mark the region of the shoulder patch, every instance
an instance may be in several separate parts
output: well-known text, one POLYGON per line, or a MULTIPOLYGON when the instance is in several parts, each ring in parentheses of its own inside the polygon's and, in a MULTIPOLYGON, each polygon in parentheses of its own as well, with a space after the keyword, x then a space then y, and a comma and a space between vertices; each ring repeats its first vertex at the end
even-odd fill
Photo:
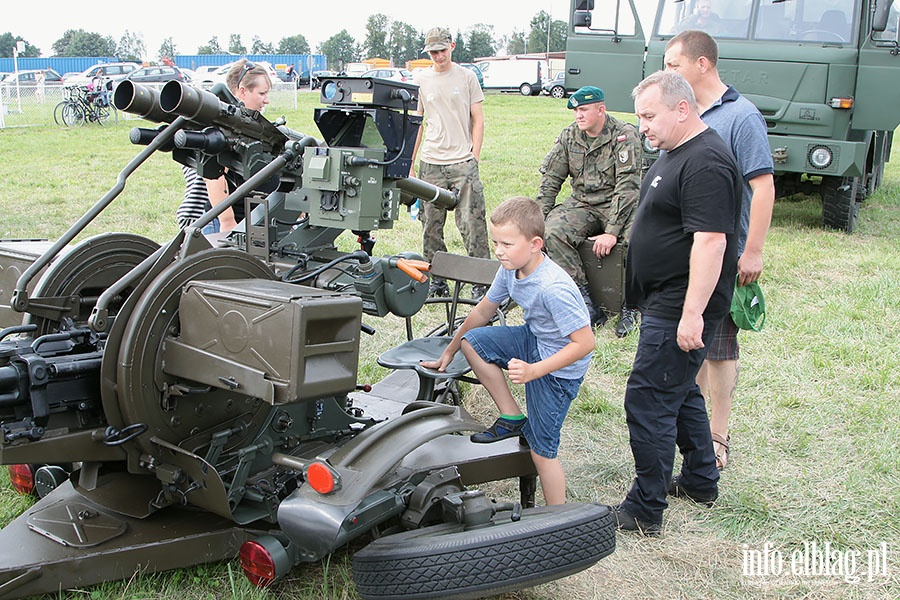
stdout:
POLYGON ((629 160, 630 153, 628 149, 623 149, 618 152, 618 159, 620 163, 624 164, 628 162, 629 160))

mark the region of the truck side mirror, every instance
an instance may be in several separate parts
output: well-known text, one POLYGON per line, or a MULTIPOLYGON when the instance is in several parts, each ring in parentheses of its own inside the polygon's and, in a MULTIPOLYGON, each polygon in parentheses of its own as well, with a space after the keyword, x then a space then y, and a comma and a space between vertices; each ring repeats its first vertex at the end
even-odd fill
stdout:
POLYGON ((591 23, 591 11, 575 11, 573 17, 573 25, 576 27, 590 27, 591 23))
POLYGON ((590 11, 594 10, 594 0, 576 0, 575 5, 575 11, 577 12, 586 11, 590 11))

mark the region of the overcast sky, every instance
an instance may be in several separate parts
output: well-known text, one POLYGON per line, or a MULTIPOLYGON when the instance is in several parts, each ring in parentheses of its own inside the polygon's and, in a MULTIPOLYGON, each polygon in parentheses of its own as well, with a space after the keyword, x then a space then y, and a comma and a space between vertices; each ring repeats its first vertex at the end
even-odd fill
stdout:
POLYGON ((156 60, 163 39, 172 37, 179 54, 192 54, 215 35, 224 48, 231 34, 241 34, 243 44, 249 49, 254 36, 275 45, 283 38, 298 34, 304 35, 314 52, 317 45, 344 29, 360 43, 365 37, 365 24, 371 14, 384 14, 393 20, 403 21, 421 31, 440 25, 449 27, 454 34, 478 23, 493 25, 495 36, 510 34, 513 30, 528 31, 532 17, 542 10, 549 12, 554 20, 566 21, 570 0, 517 0, 509 2, 486 0, 452 0, 441 2, 417 0, 390 0, 386 2, 354 0, 293 0, 270 0, 239 9, 240 4, 199 1, 164 2, 133 0, 103 2, 99 4, 72 4, 71 0, 10 0, 4 3, 0 33, 8 31, 39 48, 45 57, 52 56, 52 45, 68 29, 80 29, 110 36, 117 42, 126 30, 143 37, 149 60, 156 60))

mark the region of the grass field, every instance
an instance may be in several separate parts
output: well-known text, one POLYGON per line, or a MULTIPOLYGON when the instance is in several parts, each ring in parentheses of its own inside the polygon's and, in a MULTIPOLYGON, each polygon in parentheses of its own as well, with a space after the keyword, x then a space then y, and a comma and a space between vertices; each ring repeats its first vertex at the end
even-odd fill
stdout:
MULTIPOLYGON (((720 483, 721 499, 710 509, 673 499, 667 512, 663 537, 654 540, 619 533, 617 552, 583 573, 512 595, 506 599, 731 599, 754 598, 831 599, 900 598, 900 316, 900 160, 888 164, 882 188, 862 205, 858 231, 851 236, 821 229, 821 204, 814 196, 778 201, 765 252, 766 267, 761 280, 769 312, 764 331, 742 335, 742 374, 731 422, 732 452, 720 483), (828 543, 832 554, 824 572, 809 560, 828 543), (748 557, 764 557, 769 571, 746 572, 748 557), (877 572, 867 563, 884 558, 877 572)), ((0 238, 58 237, 114 184, 117 173, 138 151, 128 143, 128 129, 139 121, 121 122, 114 128, 91 126, 75 129, 36 127, 0 130, 0 238)), ((561 457, 568 475, 570 501, 617 503, 631 484, 633 468, 622 404, 625 385, 636 345, 636 335, 619 341, 608 324, 599 330, 591 369, 564 429, 561 457)), ((321 563, 299 567, 265 594, 251 588, 233 561, 57 594, 54 598, 190 599, 213 598, 356 598, 350 567, 351 551, 340 551, 321 563)), ((538 165, 559 131, 572 119, 561 100, 492 95, 485 100, 486 138, 481 167, 489 210, 510 195, 534 196, 539 182, 538 165)), ((108 231, 132 231, 162 242, 176 233, 174 214, 184 188, 180 171, 168 155, 153 156, 129 181, 124 192, 81 236, 108 231)), ((403 213, 393 230, 379 232, 376 255, 420 248, 421 226, 403 213)), ((385 373, 374 364, 374 355, 389 344, 398 320, 370 321, 383 334, 366 343, 362 376, 374 379, 385 373)), ((289 127, 315 135, 311 114, 319 96, 302 93, 298 111, 286 114, 289 127)), ((4 469, 0 494, 0 523, 7 523, 28 505, 10 489, 4 469)), ((494 415, 491 400, 480 390, 471 390, 464 403, 488 422, 494 415)), ((462 253, 462 244, 453 226, 447 226, 450 249, 462 253)))

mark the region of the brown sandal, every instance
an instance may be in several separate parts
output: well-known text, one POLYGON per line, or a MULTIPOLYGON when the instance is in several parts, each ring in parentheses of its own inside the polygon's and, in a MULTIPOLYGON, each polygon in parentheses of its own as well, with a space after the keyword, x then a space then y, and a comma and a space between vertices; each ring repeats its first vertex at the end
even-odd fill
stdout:
POLYGON ((725 438, 716 433, 712 433, 712 438, 714 446, 717 468, 721 471, 726 467, 728 460, 730 438, 730 434, 725 438))

